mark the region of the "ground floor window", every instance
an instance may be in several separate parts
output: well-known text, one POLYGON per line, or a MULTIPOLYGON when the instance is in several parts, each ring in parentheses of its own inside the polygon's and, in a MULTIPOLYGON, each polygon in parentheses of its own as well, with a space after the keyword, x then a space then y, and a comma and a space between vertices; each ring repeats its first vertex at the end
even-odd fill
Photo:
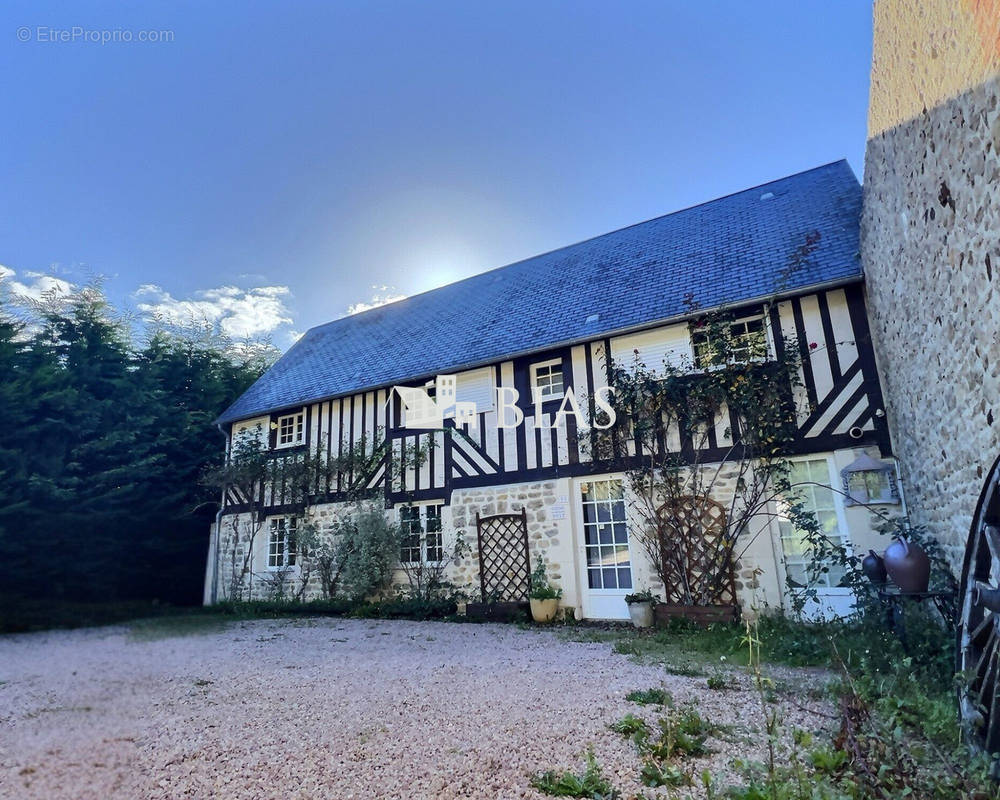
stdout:
POLYGON ((400 507, 400 523, 402 530, 400 557, 401 563, 433 563, 443 560, 443 540, 441 520, 441 505, 420 505, 400 507))
MULTIPOLYGON (((805 509, 815 515, 821 529, 828 538, 837 543, 846 543, 847 537, 840 520, 836 497, 830 486, 832 482, 829 464, 825 457, 792 462, 789 478, 797 499, 801 501, 805 509)), ((830 563, 825 565, 826 571, 819 575, 811 575, 809 570, 810 558, 804 532, 796 528, 790 520, 779 515, 779 529, 788 582, 792 587, 835 588, 846 586, 846 573, 844 567, 830 563)))
POLYGON ((297 554, 297 519, 293 517, 277 517, 269 519, 268 559, 268 569, 278 569, 295 566, 297 554))
POLYGON ((630 551, 625 509, 624 490, 622 480, 597 480, 581 484, 584 533, 587 562, 588 584, 590 589, 605 590, 626 590, 632 588, 632 579, 630 551))

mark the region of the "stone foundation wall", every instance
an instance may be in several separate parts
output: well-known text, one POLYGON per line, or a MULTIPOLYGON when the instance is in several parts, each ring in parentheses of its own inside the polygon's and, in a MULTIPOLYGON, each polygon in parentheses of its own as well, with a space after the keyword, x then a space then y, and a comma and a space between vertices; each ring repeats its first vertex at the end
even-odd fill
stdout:
POLYGON ((1000 451, 1000 240, 1000 76, 987 81, 870 138, 866 155, 862 248, 873 337, 885 388, 888 416, 912 520, 927 527, 943 542, 956 569, 960 569, 964 546, 985 475, 1000 451))

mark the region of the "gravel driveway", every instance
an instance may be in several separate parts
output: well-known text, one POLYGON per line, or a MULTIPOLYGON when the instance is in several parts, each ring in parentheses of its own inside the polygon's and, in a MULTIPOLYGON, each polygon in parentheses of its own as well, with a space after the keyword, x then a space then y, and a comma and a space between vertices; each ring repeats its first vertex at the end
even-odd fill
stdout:
MULTIPOLYGON (((624 701, 626 692, 660 685, 682 702, 694 702, 708 720, 734 725, 728 742, 712 742, 716 754, 693 765, 724 774, 733 755, 761 757, 746 735, 761 723, 758 700, 747 688, 710 692, 703 677, 672 676, 662 668, 636 664, 604 643, 568 642, 553 632, 504 626, 424 622, 311 619, 244 622, 209 633, 143 641, 121 627, 0 637, 0 797, 90 800, 161 798, 301 798, 311 800, 357 798, 544 798, 528 785, 531 773, 550 768, 579 770, 588 745, 623 797, 667 795, 638 784, 639 760, 632 745, 606 728, 629 711, 653 719, 656 711, 624 701)), ((782 709, 788 725, 809 724, 810 716, 795 705, 782 709)))

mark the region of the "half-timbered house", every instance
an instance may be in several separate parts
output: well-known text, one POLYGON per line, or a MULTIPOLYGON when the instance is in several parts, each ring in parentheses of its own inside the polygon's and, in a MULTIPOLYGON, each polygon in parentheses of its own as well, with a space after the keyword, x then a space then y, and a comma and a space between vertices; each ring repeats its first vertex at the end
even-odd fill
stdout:
MULTIPOLYGON (((893 464, 866 312, 858 240, 861 188, 845 161, 840 161, 594 238, 311 329, 218 420, 230 440, 244 430, 260 430, 276 459, 305 451, 342 457, 345 449, 387 443, 365 482, 366 491, 414 532, 400 558, 434 560, 459 530, 472 546, 470 557, 449 566, 449 576, 475 596, 505 589, 487 585, 486 576, 512 569, 503 548, 525 548, 522 540, 507 544, 479 541, 484 520, 499 514, 524 514, 528 558, 544 557, 563 592, 563 604, 582 618, 625 618, 623 596, 641 586, 657 589, 655 576, 628 532, 627 491, 621 476, 594 459, 571 414, 552 420, 568 388, 578 397, 593 397, 607 382, 608 358, 626 362, 637 354, 646 363, 696 363, 697 335, 690 324, 697 314, 724 306, 732 315, 735 334, 763 335, 771 352, 790 345, 801 349, 803 400, 797 437, 789 454, 799 477, 839 488, 843 469, 863 454, 893 464), (449 435, 457 420, 445 419, 444 430, 407 428, 405 394, 394 387, 434 388, 445 375, 456 402, 475 409, 475 418, 460 425, 464 435, 449 435), (522 424, 501 426, 510 410, 496 405, 514 394, 496 391, 516 389, 522 424), (406 460, 404 449, 420 446, 427 456, 415 464, 406 460)), ((325 524, 349 506, 345 486, 358 476, 335 475, 318 487, 307 508, 282 496, 281 486, 258 488, 250 497, 227 491, 221 518, 258 513, 268 521, 252 555, 254 571, 294 568, 288 547, 303 512, 325 524)), ((786 606, 788 579, 804 581, 802 540, 792 526, 777 519, 751 545, 737 567, 736 584, 743 606, 786 606)), ((829 534, 864 549, 878 544, 870 513, 833 492, 812 484, 806 498, 829 534)), ((206 585, 208 602, 225 594, 231 543, 221 522, 213 531, 206 585)), ((816 589, 833 607, 846 600, 834 569, 816 589)), ((725 419, 708 443, 722 459, 725 419)))

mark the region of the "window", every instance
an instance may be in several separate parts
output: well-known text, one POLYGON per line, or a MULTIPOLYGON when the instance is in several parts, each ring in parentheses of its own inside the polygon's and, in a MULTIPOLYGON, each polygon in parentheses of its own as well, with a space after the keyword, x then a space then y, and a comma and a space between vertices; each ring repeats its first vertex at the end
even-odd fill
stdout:
MULTIPOLYGON (((730 353, 732 362, 746 362, 764 360, 768 354, 766 332, 763 317, 756 317, 732 323, 729 327, 729 340, 727 346, 730 353)), ((691 336, 696 366, 701 369, 719 365, 720 358, 719 347, 708 330, 695 329, 691 336)))
POLYGON ((561 358, 537 364, 531 366, 532 380, 533 400, 537 398, 544 400, 561 398, 564 394, 562 363, 561 358))
POLYGON ((269 569, 281 569, 295 566, 297 554, 297 519, 293 517, 276 517, 269 520, 268 558, 267 565, 269 569))
POLYGON ((655 375, 664 375, 674 370, 690 370, 692 360, 690 334, 687 324, 680 324, 611 339, 611 355, 616 365, 631 371, 637 363, 643 365, 647 371, 655 375))
POLYGON ((440 505, 422 505, 400 507, 400 522, 403 533, 400 552, 400 561, 407 564, 440 562, 444 557, 443 541, 440 505))
POLYGON ((492 367, 486 367, 456 374, 455 402, 462 403, 475 403, 476 413, 481 413, 493 410, 495 404, 494 371, 492 367))
POLYGON ((581 485, 584 531, 589 588, 596 590, 627 590, 632 588, 632 580, 629 541, 626 519, 623 485, 621 480, 598 480, 581 485))
MULTIPOLYGON (((842 530, 834 493, 829 487, 831 480, 829 465, 825 458, 793 462, 789 476, 797 499, 801 501, 805 510, 813 512, 824 534, 835 542, 846 543, 847 539, 842 530)), ((828 570, 813 581, 808 573, 810 558, 804 533, 794 527, 790 520, 783 518, 779 502, 779 529, 786 566, 786 574, 791 585, 797 587, 836 588, 845 586, 846 573, 842 567, 832 564, 826 565, 828 570)))
POLYGON ((299 412, 294 414, 279 416, 276 424, 277 432, 276 443, 277 447, 287 447, 302 444, 305 438, 304 429, 304 412, 299 412))

